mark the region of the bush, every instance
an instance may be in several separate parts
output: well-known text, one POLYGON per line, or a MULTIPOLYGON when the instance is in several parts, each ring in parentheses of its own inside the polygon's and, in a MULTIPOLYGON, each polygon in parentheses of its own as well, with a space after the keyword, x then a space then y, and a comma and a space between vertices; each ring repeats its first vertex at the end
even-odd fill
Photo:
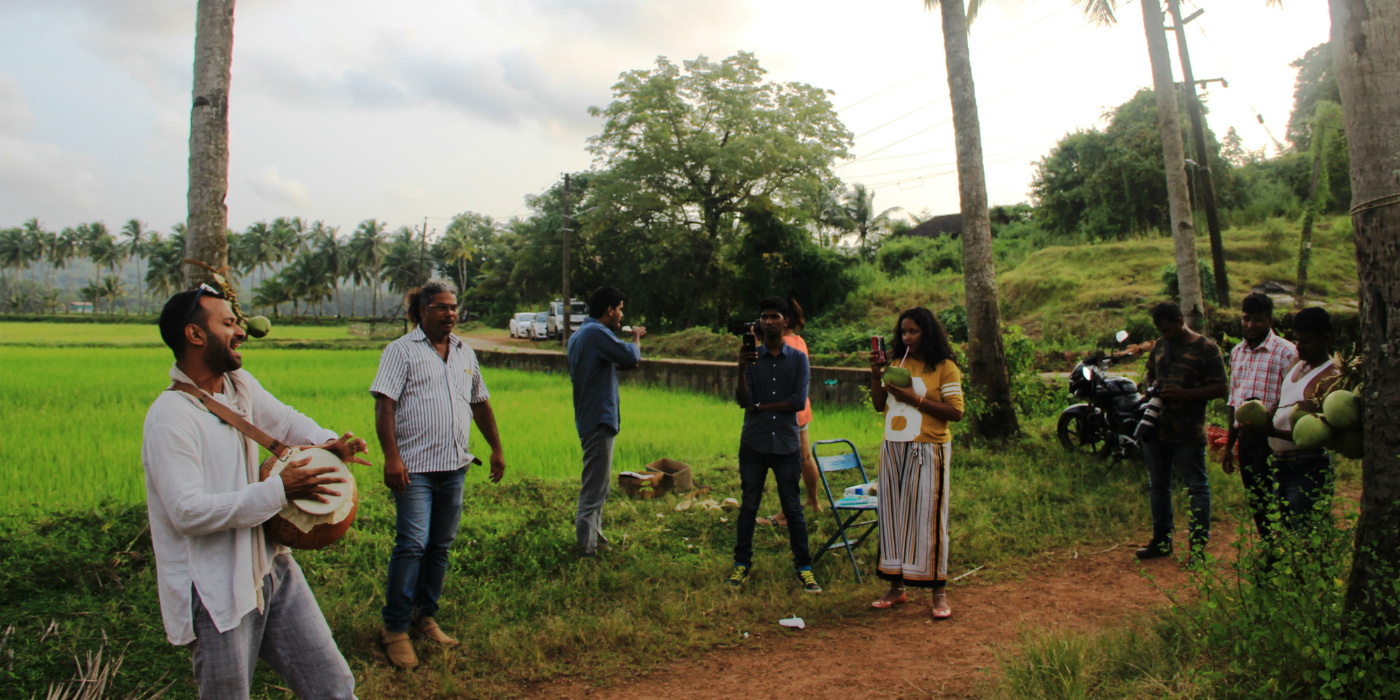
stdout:
POLYGON ((962 251, 960 241, 948 235, 936 238, 910 237, 891 238, 876 252, 876 262, 880 270, 891 277, 915 274, 935 274, 945 271, 962 272, 962 251))
MULTIPOLYGON (((1212 304, 1218 304, 1218 296, 1215 285, 1213 271, 1210 265, 1204 259, 1198 260, 1199 268, 1199 276, 1205 301, 1212 304)), ((1166 265, 1161 268, 1161 277, 1165 292, 1171 299, 1180 302, 1179 282, 1175 263, 1166 265)))

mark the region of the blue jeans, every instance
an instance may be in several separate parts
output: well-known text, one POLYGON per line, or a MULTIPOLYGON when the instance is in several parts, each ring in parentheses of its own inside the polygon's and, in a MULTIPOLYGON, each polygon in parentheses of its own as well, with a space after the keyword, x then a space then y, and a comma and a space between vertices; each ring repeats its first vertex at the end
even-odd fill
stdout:
POLYGON ((797 569, 810 569, 812 563, 801 499, 801 453, 797 452, 783 454, 763 453, 746 446, 741 446, 739 454, 739 470, 741 481, 742 499, 738 515, 734 560, 737 565, 752 566, 752 543, 756 517, 759 511, 768 470, 773 471, 782 511, 786 519, 794 565, 797 569))
POLYGON ((1143 448, 1150 481, 1150 504, 1153 521, 1153 542, 1170 542, 1174 531, 1174 518, 1171 489, 1174 470, 1186 485, 1190 499, 1191 518, 1190 537, 1193 546, 1203 546, 1210 538, 1210 490, 1205 465, 1205 444, 1165 442, 1154 438, 1146 441, 1143 448))
POLYGON ((1276 454, 1274 460, 1278 500, 1284 526, 1293 531, 1301 531, 1316 518, 1324 516, 1317 511, 1330 508, 1334 474, 1328 453, 1320 451, 1291 451, 1276 454))
POLYGON ((410 474, 406 492, 394 494, 397 512, 396 538, 388 568, 385 603, 382 613, 385 628, 390 632, 404 632, 415 617, 430 617, 436 613, 447 568, 449 550, 456 536, 462 510, 462 495, 465 469, 449 471, 410 474))

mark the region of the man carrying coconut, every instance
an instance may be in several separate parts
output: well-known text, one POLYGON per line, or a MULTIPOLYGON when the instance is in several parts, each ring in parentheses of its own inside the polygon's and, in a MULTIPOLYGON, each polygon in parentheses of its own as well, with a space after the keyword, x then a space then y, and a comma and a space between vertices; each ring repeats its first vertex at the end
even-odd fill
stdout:
POLYGON ((1277 485, 1276 502, 1286 527, 1295 531, 1303 529, 1315 514, 1315 510, 1329 502, 1333 487, 1334 473, 1327 450, 1320 448, 1302 449, 1294 441, 1294 414, 1298 412, 1318 413, 1323 409, 1314 398, 1325 395, 1340 372, 1331 359, 1332 326, 1329 314, 1319 306, 1300 310, 1294 317, 1293 331, 1296 341, 1297 361, 1287 370, 1280 383, 1277 409, 1271 413, 1271 420, 1259 434, 1266 434, 1273 454, 1274 481, 1277 485))
POLYGON ((568 341, 567 352, 576 425, 583 453, 583 468, 575 518, 577 552, 581 557, 592 558, 609 549, 608 540, 601 531, 601 512, 610 491, 610 479, 614 442, 620 430, 620 414, 616 370, 633 370, 641 361, 640 339, 646 335, 646 329, 638 325, 631 328, 632 343, 623 342, 616 334, 621 332, 625 294, 614 287, 604 286, 592 292, 587 303, 589 316, 568 341))
POLYGON ((164 305, 159 322, 160 335, 175 355, 170 388, 155 399, 145 419, 142 453, 150 527, 157 568, 160 604, 167 637, 175 645, 191 645, 195 680, 200 698, 248 699, 255 664, 261 657, 300 698, 353 699, 355 681, 291 552, 265 538, 262 525, 295 499, 320 500, 336 493, 325 486, 345 479, 323 475, 334 468, 304 468, 310 459, 290 462, 278 477, 259 482, 258 444, 204 406, 214 401, 285 445, 317 445, 334 453, 344 462, 370 464, 354 454, 368 451, 365 442, 348 433, 339 437, 273 397, 244 369, 238 348, 247 338, 222 292, 203 284, 198 290, 177 293, 164 305))
POLYGON ((739 452, 739 471, 743 498, 737 517, 733 568, 727 580, 730 586, 740 588, 748 581, 752 567, 752 539, 768 471, 773 472, 782 511, 786 517, 793 562, 800 585, 806 593, 821 593, 822 589, 812 572, 807 531, 802 506, 800 437, 796 414, 806 405, 810 373, 809 360, 805 354, 784 342, 783 333, 787 326, 788 303, 775 295, 759 302, 759 326, 763 339, 762 345, 754 349, 741 348, 738 358, 738 380, 735 391, 736 403, 745 410, 739 452))
POLYGON ((1221 465, 1225 473, 1232 474, 1235 468, 1235 447, 1239 450, 1239 469, 1251 512, 1259 535, 1266 540, 1272 536, 1267 515, 1272 498, 1272 477, 1267 463, 1271 454, 1266 434, 1259 432, 1241 433, 1237 414, 1247 402, 1257 401, 1258 405, 1244 409, 1246 422, 1266 425, 1267 417, 1279 406, 1279 389, 1287 371, 1297 360, 1297 350, 1293 344, 1272 332, 1274 301, 1265 294, 1255 292, 1243 298, 1241 320, 1243 340, 1232 349, 1230 355, 1230 389, 1227 412, 1228 437, 1221 465))
POLYGON ((385 347, 370 392, 375 398, 376 431, 384 454, 384 483, 392 492, 396 508, 396 536, 388 567, 380 637, 390 664, 404 670, 419 665, 409 634, 410 629, 437 644, 452 646, 460 643, 441 629, 435 618, 447 573, 449 552, 457 534, 462 512, 464 479, 469 465, 481 463, 469 450, 470 427, 475 423, 491 448, 490 480, 499 483, 506 467, 488 391, 475 354, 463 340, 453 334, 458 312, 456 289, 449 281, 433 280, 407 293, 408 317, 418 327, 385 347))
POLYGON ((1155 432, 1145 440, 1142 446, 1149 474, 1153 537, 1149 543, 1135 552, 1138 559, 1150 559, 1171 555, 1174 528, 1171 487, 1173 471, 1185 482, 1190 498, 1190 562, 1203 551, 1210 537, 1210 492, 1205 465, 1206 432, 1204 427, 1208 401, 1228 396, 1228 382, 1221 352, 1212 340, 1186 327, 1182 312, 1175 302, 1158 303, 1151 311, 1153 323, 1161 336, 1148 357, 1144 385, 1159 388, 1163 404, 1155 432))

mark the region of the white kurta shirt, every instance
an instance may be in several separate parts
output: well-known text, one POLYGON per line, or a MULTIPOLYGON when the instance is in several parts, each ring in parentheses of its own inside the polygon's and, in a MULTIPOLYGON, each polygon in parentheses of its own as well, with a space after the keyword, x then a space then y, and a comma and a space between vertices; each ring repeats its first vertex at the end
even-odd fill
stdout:
MULTIPOLYGON (((247 439, 184 392, 164 391, 154 401, 145 419, 142 458, 146 479, 148 513, 156 561, 161 610, 169 642, 181 646, 195 640, 191 608, 193 587, 220 633, 236 627, 244 615, 256 608, 259 585, 254 576, 254 531, 287 503, 280 478, 249 484, 246 462, 247 439)), ((316 445, 339 437, 270 395, 247 371, 240 370, 225 376, 225 393, 213 395, 228 405, 248 410, 233 398, 232 374, 251 402, 251 422, 286 445, 316 445)), ((284 550, 267 541, 267 560, 284 550)))

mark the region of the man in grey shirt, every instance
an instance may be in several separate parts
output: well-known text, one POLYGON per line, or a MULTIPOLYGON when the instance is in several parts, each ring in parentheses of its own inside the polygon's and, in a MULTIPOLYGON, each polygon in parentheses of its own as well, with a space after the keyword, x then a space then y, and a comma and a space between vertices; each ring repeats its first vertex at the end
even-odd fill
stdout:
POLYGON ((596 556, 599 549, 606 550, 608 541, 601 531, 601 511, 609 492, 614 439, 621 428, 616 370, 633 370, 641 361, 640 340, 646 333, 645 327, 637 326, 631 329, 632 343, 624 343, 614 334, 620 332, 625 295, 616 288, 604 286, 593 292, 588 301, 589 317, 568 341, 568 361, 572 383, 576 426, 582 445, 584 465, 575 521, 578 551, 584 557, 596 556))

